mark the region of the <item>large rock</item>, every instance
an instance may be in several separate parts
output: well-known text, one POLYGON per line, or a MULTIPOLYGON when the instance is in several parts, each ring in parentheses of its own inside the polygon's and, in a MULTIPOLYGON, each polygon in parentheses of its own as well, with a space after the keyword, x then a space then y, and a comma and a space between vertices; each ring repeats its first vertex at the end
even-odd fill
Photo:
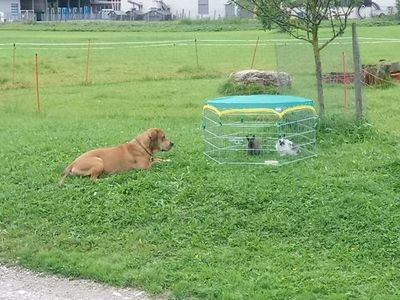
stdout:
POLYGON ((271 86, 282 87, 290 87, 292 82, 290 75, 284 72, 255 70, 252 70, 244 70, 232 73, 230 76, 236 83, 243 84, 257 83, 271 86))

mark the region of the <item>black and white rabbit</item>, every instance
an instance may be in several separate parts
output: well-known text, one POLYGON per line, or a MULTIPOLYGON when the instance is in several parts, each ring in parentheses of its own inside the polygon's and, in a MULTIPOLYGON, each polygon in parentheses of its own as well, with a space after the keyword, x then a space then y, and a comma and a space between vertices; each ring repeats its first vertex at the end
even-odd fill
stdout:
POLYGON ((300 148, 299 145, 295 144, 284 136, 280 136, 278 139, 278 140, 275 145, 276 150, 281 156, 288 155, 296 155, 300 152, 300 148))

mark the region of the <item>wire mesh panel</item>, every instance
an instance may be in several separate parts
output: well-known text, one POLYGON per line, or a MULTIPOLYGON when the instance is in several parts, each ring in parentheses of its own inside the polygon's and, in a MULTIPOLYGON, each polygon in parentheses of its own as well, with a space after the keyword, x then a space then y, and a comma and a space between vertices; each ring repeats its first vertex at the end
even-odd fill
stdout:
MULTIPOLYGON (((330 115, 341 115, 347 112, 351 112, 355 110, 354 103, 355 103, 354 88, 354 70, 351 41, 344 38, 336 40, 321 51, 322 76, 323 84, 326 113, 330 115)), ((292 84, 290 88, 286 87, 280 87, 279 92, 283 94, 292 94, 301 95, 313 99, 317 99, 317 85, 315 73, 315 63, 313 53, 312 46, 306 43, 288 43, 284 44, 276 45, 276 58, 278 71, 288 73, 292 79, 292 84)))
MULTIPOLYGON (((280 165, 316 156, 316 128, 317 116, 312 106, 293 106, 283 109, 281 107, 272 109, 265 103, 266 108, 259 108, 219 109, 210 105, 204 106, 203 122, 205 149, 205 155, 218 163, 241 164, 263 164, 280 165)), ((252 103, 248 102, 251 108, 252 103)))
POLYGON ((284 114, 280 122, 278 122, 278 131, 280 136, 283 136, 298 146, 299 150, 295 155, 288 155, 284 161, 288 161, 288 157, 290 161, 297 160, 316 156, 316 132, 317 118, 316 114, 309 110, 296 110, 298 111, 289 112, 284 114))

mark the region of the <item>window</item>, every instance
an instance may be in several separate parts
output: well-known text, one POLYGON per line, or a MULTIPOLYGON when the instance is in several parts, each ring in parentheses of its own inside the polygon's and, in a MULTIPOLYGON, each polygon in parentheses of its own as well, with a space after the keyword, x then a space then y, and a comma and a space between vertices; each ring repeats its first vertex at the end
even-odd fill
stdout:
POLYGON ((208 15, 209 13, 209 0, 198 0, 198 13, 201 15, 208 15))
POLYGON ((14 20, 18 19, 19 13, 19 3, 11 3, 11 19, 14 20))

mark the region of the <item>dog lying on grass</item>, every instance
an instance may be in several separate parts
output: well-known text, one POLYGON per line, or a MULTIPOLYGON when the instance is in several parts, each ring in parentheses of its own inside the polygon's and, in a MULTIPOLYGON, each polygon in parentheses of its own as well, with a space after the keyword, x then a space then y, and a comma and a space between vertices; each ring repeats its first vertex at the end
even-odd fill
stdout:
POLYGON ((59 186, 63 186, 65 178, 70 175, 90 176, 91 181, 96 181, 99 175, 103 173, 113 173, 135 169, 149 169, 153 164, 169 160, 163 160, 152 157, 158 151, 169 151, 174 144, 166 138, 164 131, 158 128, 152 128, 147 130, 129 142, 114 147, 100 148, 88 151, 77 158, 69 165, 65 169, 59 181, 59 186))

